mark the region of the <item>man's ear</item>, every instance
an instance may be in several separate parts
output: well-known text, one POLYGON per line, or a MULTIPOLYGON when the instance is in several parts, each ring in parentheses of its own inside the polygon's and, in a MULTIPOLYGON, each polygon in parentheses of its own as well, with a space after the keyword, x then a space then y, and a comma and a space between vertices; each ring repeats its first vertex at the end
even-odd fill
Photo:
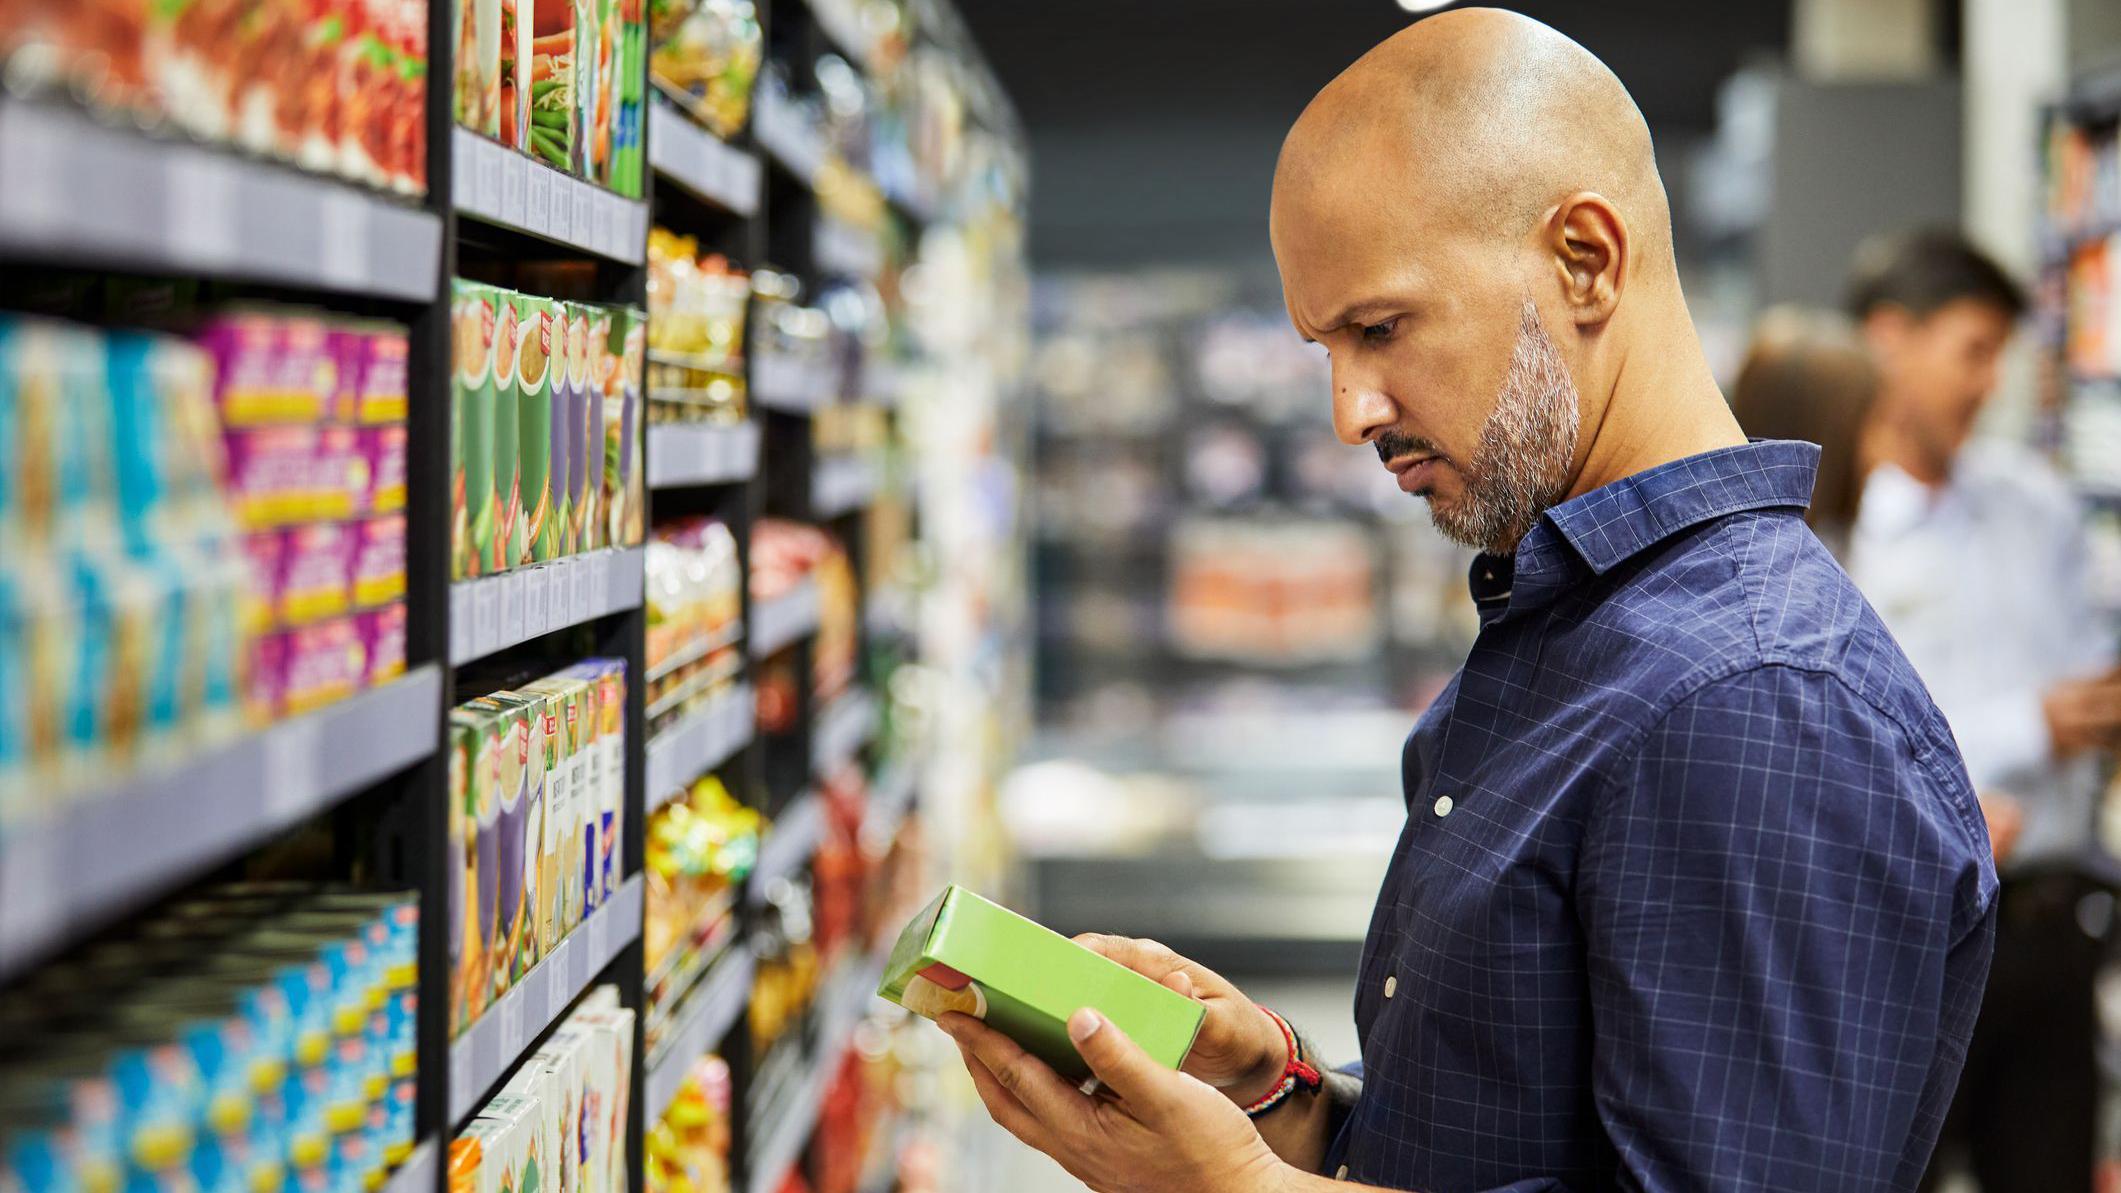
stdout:
POLYGON ((1629 231, 1616 206, 1596 192, 1579 192, 1562 199, 1545 224, 1545 245, 1551 253, 1554 271, 1564 303, 1577 327, 1592 328, 1609 321, 1617 310, 1632 263, 1629 231))
POLYGON ((1884 303, 1875 307, 1862 318, 1858 326, 1863 340, 1873 353, 1880 356, 1889 356, 1903 347, 1918 321, 1909 309, 1894 303, 1884 303))

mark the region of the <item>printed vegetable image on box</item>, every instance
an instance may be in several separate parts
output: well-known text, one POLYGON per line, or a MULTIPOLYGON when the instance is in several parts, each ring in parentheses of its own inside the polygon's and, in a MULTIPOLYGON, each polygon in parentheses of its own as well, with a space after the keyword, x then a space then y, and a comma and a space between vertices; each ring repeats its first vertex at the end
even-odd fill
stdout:
POLYGON ((519 483, 523 523, 514 562, 522 565, 557 558, 558 536, 554 515, 556 495, 552 471, 555 430, 559 427, 554 418, 556 373, 564 369, 565 335, 556 300, 528 295, 514 295, 520 324, 516 360, 516 390, 518 401, 520 478, 519 483))
POLYGON ((493 290, 476 282, 453 281, 452 324, 454 371, 452 414, 452 580, 478 576, 493 572, 494 540, 500 513, 495 483, 494 416, 497 346, 500 324, 493 290))
POLYGON ((958 886, 951 885, 909 923, 890 952, 878 994, 930 1019, 952 1010, 973 1015, 1007 1035, 1073 1082, 1091 1076, 1066 1033, 1066 1020, 1077 1010, 1089 1006, 1107 1017, 1158 1063, 1175 1069, 1183 1062, 1203 1019, 1205 1007, 1042 926, 958 886))
POLYGON ((528 5, 532 13, 529 47, 527 148, 532 155, 561 171, 577 173, 576 148, 578 140, 574 66, 576 58, 578 32, 574 5, 567 0, 518 0, 519 4, 528 5))
MULTIPOLYGON (((495 346, 495 371, 491 442, 496 514, 488 574, 496 573, 512 568, 522 559, 526 546, 521 454, 520 387, 521 356, 533 322, 524 306, 524 296, 498 290, 494 295, 497 324, 495 346)), ((542 363, 542 349, 537 349, 542 363)))
POLYGON ((455 0, 456 43, 455 118, 458 124, 490 137, 500 137, 502 83, 501 0, 455 0))

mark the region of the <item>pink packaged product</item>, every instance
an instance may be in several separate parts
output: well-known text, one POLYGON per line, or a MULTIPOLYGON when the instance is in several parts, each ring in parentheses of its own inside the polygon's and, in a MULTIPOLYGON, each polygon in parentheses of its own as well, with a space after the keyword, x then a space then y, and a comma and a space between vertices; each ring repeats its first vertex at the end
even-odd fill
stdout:
POLYGON ((322 428, 310 425, 287 425, 228 430, 224 436, 228 491, 240 526, 248 531, 280 527, 309 515, 322 428))
POLYGON ((407 429, 403 423, 363 427, 355 429, 354 466, 355 514, 361 516, 399 512, 405 507, 407 487, 407 429))
MULTIPOLYGON (((344 613, 349 607, 349 576, 355 564, 360 542, 352 524, 326 522, 304 525, 284 532, 279 575, 272 602, 276 626, 294 627, 344 613)), ((402 532, 398 548, 402 558, 402 532)), ((400 566, 402 592, 402 560, 400 566)))
POLYGON ((406 590, 406 521, 403 515, 388 515, 352 524, 353 547, 350 564, 351 589, 354 608, 369 608, 402 598, 406 590))
POLYGON ((357 402, 353 420, 365 425, 401 423, 408 417, 409 385, 408 375, 409 343, 406 333, 400 328, 382 326, 359 332, 364 349, 356 392, 357 402))
POLYGON ((319 389, 305 380, 292 384, 281 318, 264 312, 236 311, 215 316, 194 336, 197 343, 208 352, 214 363, 216 404, 225 428, 239 428, 291 422, 314 422, 324 417, 331 388, 319 389))
POLYGON ((322 319, 313 315, 281 312, 269 316, 278 328, 278 353, 272 370, 273 384, 291 408, 316 412, 305 416, 311 419, 321 418, 330 412, 340 390, 339 362, 334 353, 333 328, 322 319))
POLYGON ((357 428, 339 425, 318 427, 318 447, 306 488, 308 492, 301 516, 306 519, 341 519, 353 516, 367 486, 365 469, 360 466, 357 428))
POLYGON ((367 332, 350 325, 333 325, 327 331, 327 352, 333 363, 334 383, 331 399, 326 408, 326 417, 332 421, 346 423, 355 421, 359 407, 360 388, 369 350, 367 332))
POLYGON ((274 633, 261 635, 252 641, 248 670, 244 686, 244 707, 247 718, 253 723, 262 723, 277 719, 282 715, 287 679, 287 641, 284 635, 274 633))
POLYGON ((285 643, 284 681, 281 696, 281 715, 294 716, 344 699, 358 689, 366 664, 353 618, 341 617, 282 632, 285 643))
POLYGON ((400 602, 356 614, 354 621, 356 637, 361 649, 364 667, 360 682, 362 688, 372 687, 396 678, 404 672, 406 659, 406 606, 400 602))

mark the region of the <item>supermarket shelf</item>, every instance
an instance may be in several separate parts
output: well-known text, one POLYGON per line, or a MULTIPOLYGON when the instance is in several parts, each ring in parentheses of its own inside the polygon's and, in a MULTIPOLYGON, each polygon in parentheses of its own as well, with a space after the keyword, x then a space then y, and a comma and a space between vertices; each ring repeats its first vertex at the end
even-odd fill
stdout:
POLYGON ((732 425, 692 424, 662 424, 649 427, 647 470, 649 487, 659 489, 737 483, 750 480, 757 474, 761 434, 757 423, 749 421, 732 425))
POLYGON ((872 280, 883 271, 884 251, 880 238, 874 231, 859 228, 832 217, 820 217, 814 229, 813 252, 816 263, 822 272, 872 280))
POLYGON ((694 778, 718 766, 751 741, 754 733, 755 698, 749 685, 738 685, 651 739, 647 745, 646 773, 647 811, 654 812, 694 778))
POLYGON ((402 1164, 386 1178, 379 1193, 433 1193, 439 1182, 440 1147, 433 1139, 418 1143, 402 1164))
POLYGON ((851 1044, 854 1032, 873 1005, 887 955, 881 951, 844 964, 821 1000, 817 1050, 801 1083, 752 1152, 749 1181, 749 1193, 773 1193, 797 1161, 815 1127, 824 1096, 839 1069, 838 1061, 851 1044))
POLYGON ((55 820, 11 826, 0 850, 0 979, 67 941, 95 929, 152 892, 172 886, 336 804, 340 800, 431 754, 436 749, 441 687, 439 668, 424 664, 399 679, 313 713, 285 721, 176 765, 146 766, 134 780, 72 803, 55 820))
POLYGON ((627 880, 613 900, 588 917, 451 1045, 449 1065, 449 1122, 459 1125, 483 1103, 494 1087, 550 1025, 557 1021, 623 950, 639 937, 642 924, 643 879, 637 874, 627 880))
POLYGON ((753 658, 765 658, 815 632, 819 618, 819 592, 814 579, 805 579, 794 589, 778 597, 754 604, 750 647, 753 658))
POLYGON ((916 769, 909 761, 901 760, 889 765, 877 778, 872 786, 862 829, 864 842, 879 848, 886 846, 897 837, 900 827, 911 813, 917 789, 916 769))
POLYGON ((454 582, 450 591, 450 660, 457 666, 554 631, 640 606, 643 592, 643 548, 607 548, 483 578, 454 582))
POLYGON ((824 160, 825 148, 822 133, 806 123, 799 108, 794 107, 777 91, 770 87, 760 87, 755 93, 752 120, 753 137, 776 163, 808 185, 814 182, 824 160))
POLYGON ((864 604, 863 623, 865 631, 873 636, 905 633, 909 627, 909 620, 912 609, 912 596, 902 585, 889 584, 872 589, 864 604))
POLYGON ((744 1015, 752 992, 757 960, 750 948, 740 943, 730 948, 725 956, 695 985, 666 1035, 659 1055, 649 1062, 644 1078, 644 1122, 658 1123, 682 1084, 685 1073, 696 1060, 718 1044, 744 1015))
POLYGON ((457 211, 489 223, 536 235, 561 245, 628 264, 639 264, 645 261, 648 214, 645 202, 626 198, 560 171, 463 128, 452 128, 452 184, 457 211))
POLYGON ((795 874, 808 865, 823 834, 825 811, 822 798, 813 791, 806 790, 794 798, 761 837, 757 862, 751 876, 751 889, 760 893, 774 880, 795 874))
POLYGON ((811 502, 813 515, 823 519, 835 518, 865 507, 874 499, 879 483, 878 468, 874 460, 863 456, 819 456, 815 462, 811 482, 811 502))
POLYGON ((832 369, 820 363, 793 360, 771 353, 760 353, 753 363, 750 387, 751 399, 761 407, 786 413, 807 415, 833 399, 834 377, 832 369))
POLYGON ((871 59, 870 41, 862 35, 860 5, 842 0, 810 0, 808 6, 816 23, 842 55, 850 62, 865 71, 873 71, 874 65, 871 59))
POLYGON ((876 702, 869 692, 861 688, 851 688, 818 713, 813 735, 813 772, 820 776, 828 775, 852 759, 874 734, 879 720, 876 702))
POLYGON ((442 228, 437 216, 381 192, 217 148, 161 138, 103 124, 72 107, 26 100, 0 100, 0 250, 79 265, 290 284, 301 288, 423 302, 437 294, 442 228))
POLYGON ((763 167, 755 156, 723 142, 670 102, 657 95, 649 107, 649 148, 651 164, 660 176, 702 200, 746 218, 758 210, 763 167))

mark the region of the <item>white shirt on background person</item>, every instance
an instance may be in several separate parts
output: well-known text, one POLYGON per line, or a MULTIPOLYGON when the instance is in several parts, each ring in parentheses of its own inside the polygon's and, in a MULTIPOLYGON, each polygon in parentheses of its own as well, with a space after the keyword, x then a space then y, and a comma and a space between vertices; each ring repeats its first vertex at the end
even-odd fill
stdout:
POLYGON ((2078 855, 2092 845, 2100 763, 2093 754, 2060 761, 2053 754, 2041 697, 2058 681, 2097 674, 2113 664, 2115 637, 2089 603, 2082 510, 2063 480, 2033 452, 2001 440, 1975 439, 1961 453, 1946 484, 1932 489, 1890 463, 1875 469, 1866 482, 1847 555, 1850 574, 1900 644, 1954 731, 1976 791, 2005 793, 2021 802, 2025 824, 2007 868, 2015 869, 2078 855))

